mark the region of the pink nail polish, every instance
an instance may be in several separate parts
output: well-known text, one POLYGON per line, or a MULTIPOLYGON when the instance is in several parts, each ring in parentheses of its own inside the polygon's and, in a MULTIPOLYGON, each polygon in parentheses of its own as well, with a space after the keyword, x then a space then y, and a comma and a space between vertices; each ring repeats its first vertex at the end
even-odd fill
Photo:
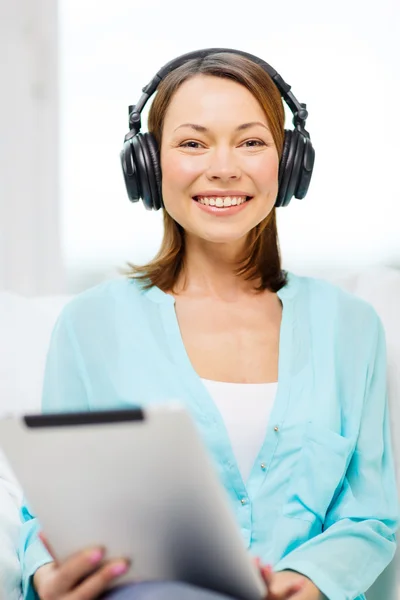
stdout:
POLYGON ((95 550, 90 554, 89 559, 92 564, 96 564, 97 563, 101 560, 103 556, 103 552, 100 550, 95 550))
POLYGON ((115 564, 111 569, 111 571, 112 575, 117 576, 121 575, 127 572, 128 568, 128 565, 125 563, 117 563, 119 564, 115 564))

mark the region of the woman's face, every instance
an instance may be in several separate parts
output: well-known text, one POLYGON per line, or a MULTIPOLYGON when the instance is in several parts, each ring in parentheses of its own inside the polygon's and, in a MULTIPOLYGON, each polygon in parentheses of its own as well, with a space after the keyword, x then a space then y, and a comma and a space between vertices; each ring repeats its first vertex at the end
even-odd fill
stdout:
POLYGON ((200 75, 184 82, 175 93, 166 112, 161 143, 162 192, 165 208, 172 218, 184 228, 186 233, 214 243, 232 243, 242 238, 273 210, 278 190, 278 178, 279 158, 263 109, 247 88, 229 79, 200 75))

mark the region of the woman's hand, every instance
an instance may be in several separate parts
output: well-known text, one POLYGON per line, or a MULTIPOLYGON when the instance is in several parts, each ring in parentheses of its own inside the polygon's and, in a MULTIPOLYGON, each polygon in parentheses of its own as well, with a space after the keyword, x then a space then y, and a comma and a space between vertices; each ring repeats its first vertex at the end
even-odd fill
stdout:
POLYGON ((283 571, 274 573, 271 567, 261 565, 259 559, 256 559, 256 563, 267 586, 268 592, 267 600, 323 600, 323 595, 311 580, 297 572, 291 571, 283 571))
MULTIPOLYGON (((123 559, 104 561, 104 551, 98 547, 74 554, 62 563, 52 562, 44 565, 37 570, 33 578, 33 583, 40 600, 61 600, 68 598, 68 600, 95 600, 104 593, 111 582, 121 575, 126 573, 129 568, 129 562, 123 559)), ((39 536, 49 553, 54 556, 44 535, 40 532, 39 536)))
POLYGON ((268 596, 268 600, 284 600, 288 599, 299 600, 322 600, 322 595, 320 591, 310 579, 298 573, 290 571, 283 571, 276 573, 272 573, 268 588, 269 592, 268 596))

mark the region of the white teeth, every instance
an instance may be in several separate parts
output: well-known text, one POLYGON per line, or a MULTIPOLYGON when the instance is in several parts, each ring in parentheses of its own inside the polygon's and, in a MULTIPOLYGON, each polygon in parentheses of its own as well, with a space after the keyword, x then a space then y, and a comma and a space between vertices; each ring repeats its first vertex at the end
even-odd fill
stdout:
POLYGON ((204 205, 210 206, 225 207, 234 206, 242 204, 246 201, 246 197, 241 196, 239 197, 197 197, 197 201, 204 205))

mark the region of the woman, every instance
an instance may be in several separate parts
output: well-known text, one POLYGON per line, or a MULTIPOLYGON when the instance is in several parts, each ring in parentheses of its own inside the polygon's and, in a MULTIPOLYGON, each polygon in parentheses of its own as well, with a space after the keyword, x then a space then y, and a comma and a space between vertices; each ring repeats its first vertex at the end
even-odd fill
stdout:
MULTIPOLYGON (((282 271, 274 206, 286 205, 292 195, 305 196, 311 174, 314 153, 306 135, 298 139, 307 148, 295 168, 304 173, 294 179, 287 171, 290 152, 286 145, 293 132, 284 132, 284 110, 277 82, 288 92, 283 80, 272 79, 260 62, 237 53, 209 51, 182 60, 180 66, 165 69, 149 114, 147 141, 138 135, 143 97, 131 115, 131 125, 122 156, 130 200, 142 198, 148 208, 164 207, 164 239, 158 256, 145 267, 132 267, 131 278, 104 283, 78 296, 65 308, 55 328, 48 357, 43 398, 44 411, 58 411, 124 408, 178 397, 187 404, 211 452, 233 505, 248 551, 261 559, 260 567, 268 586, 270 600, 359 599, 394 556, 397 502, 389 435, 386 384, 385 340, 381 323, 372 306, 328 283, 282 271)), ((24 528, 21 550, 26 598, 34 597, 34 587, 42 600, 98 598, 128 566, 122 559, 109 557, 98 549, 85 550, 59 565, 38 541, 38 522, 24 506, 24 528)), ((106 596, 118 599, 214 599, 218 596, 185 585, 136 584, 106 596)), ((307 114, 289 93, 287 97, 297 109, 294 121, 302 130, 307 114)))

